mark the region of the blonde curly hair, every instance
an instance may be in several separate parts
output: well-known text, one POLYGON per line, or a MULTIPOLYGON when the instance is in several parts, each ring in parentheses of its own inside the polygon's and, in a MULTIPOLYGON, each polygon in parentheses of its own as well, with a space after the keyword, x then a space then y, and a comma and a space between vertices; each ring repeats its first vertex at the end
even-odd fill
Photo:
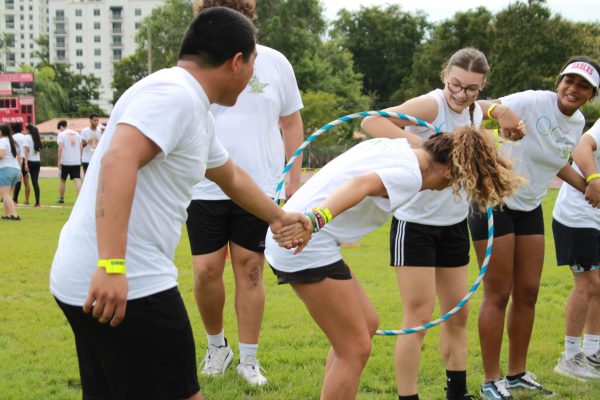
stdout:
POLYGON ((450 179, 453 192, 459 196, 460 189, 465 189, 469 197, 482 209, 492 206, 502 206, 503 200, 513 194, 516 189, 526 183, 526 179, 514 172, 511 161, 498 154, 495 138, 489 131, 471 126, 456 129, 450 133, 443 133, 437 134, 428 139, 423 145, 424 149, 432 155, 435 162, 451 166, 450 179))

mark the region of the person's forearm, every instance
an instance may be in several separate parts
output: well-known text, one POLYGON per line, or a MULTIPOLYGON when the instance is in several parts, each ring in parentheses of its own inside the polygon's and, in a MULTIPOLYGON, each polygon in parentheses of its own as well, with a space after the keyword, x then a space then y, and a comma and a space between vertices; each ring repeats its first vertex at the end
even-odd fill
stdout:
POLYGON ((321 203, 319 207, 329 209, 333 217, 334 217, 355 206, 368 196, 386 196, 387 192, 380 177, 375 173, 369 173, 354 177, 344 183, 337 188, 321 203))
POLYGON ((598 172, 598 169, 594 159, 595 143, 592 138, 585 134, 575 149, 572 153, 573 160, 581 170, 585 178, 593 174, 598 172))
POLYGON ((403 129, 395 124, 387 118, 383 117, 373 116, 364 119, 361 124, 361 128, 371 136, 376 138, 380 137, 384 137, 393 139, 398 138, 404 138, 414 147, 418 147, 422 145, 423 141, 420 137, 403 129))
POLYGON ((62 147, 60 146, 59 145, 58 152, 57 163, 59 167, 61 165, 62 155, 62 147))
POLYGON ((270 224, 281 217, 283 213, 282 209, 277 206, 272 199, 266 196, 262 190, 243 169, 230 160, 224 165, 214 169, 207 170, 206 175, 207 178, 217 183, 224 193, 240 206, 252 214, 265 221, 270 224))
POLYGON ((557 176, 570 185, 581 192, 585 194, 586 187, 586 183, 585 178, 583 178, 574 170, 570 164, 566 164, 557 174, 557 176))
POLYGON ((135 191, 137 176, 137 165, 129 160, 118 160, 118 156, 107 153, 102 159, 96 198, 96 228, 99 259, 124 259, 126 252, 128 225, 135 191))

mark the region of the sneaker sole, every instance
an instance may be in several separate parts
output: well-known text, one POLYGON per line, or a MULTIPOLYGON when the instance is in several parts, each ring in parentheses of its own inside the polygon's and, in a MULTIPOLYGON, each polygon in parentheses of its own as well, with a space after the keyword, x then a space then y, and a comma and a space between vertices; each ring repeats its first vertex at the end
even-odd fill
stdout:
POLYGON ((228 367, 232 364, 234 357, 234 353, 230 352, 228 356, 225 360, 223 371, 219 373, 214 373, 210 371, 201 370, 201 375, 206 376, 220 376, 224 374, 228 367))
POLYGON ((554 369, 554 372, 562 376, 563 376, 575 379, 581 382, 584 382, 589 381, 587 380, 591 378, 585 378, 577 376, 572 374, 567 371, 560 369, 557 365, 554 369))

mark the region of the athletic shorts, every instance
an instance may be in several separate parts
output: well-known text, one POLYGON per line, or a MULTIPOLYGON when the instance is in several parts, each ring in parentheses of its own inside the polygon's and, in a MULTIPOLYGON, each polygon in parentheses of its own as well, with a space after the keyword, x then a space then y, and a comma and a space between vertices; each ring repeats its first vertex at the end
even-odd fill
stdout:
POLYGON ((14 187, 19 181, 20 174, 19 169, 11 167, 4 167, 0 169, 0 187, 6 187, 4 186, 14 187))
MULTIPOLYGON (((509 234, 514 234, 515 236, 536 235, 544 235, 544 224, 542 207, 541 205, 530 211, 520 211, 512 210, 505 205, 502 210, 497 209, 493 209, 494 237, 500 237, 509 234)), ((473 202, 471 212, 469 213, 468 220, 472 238, 473 241, 488 240, 488 224, 486 212, 480 212, 477 205, 473 202)))
POLYGON ((574 228, 566 226, 553 219, 552 226, 556 251, 557 265, 562 265, 575 266, 574 272, 585 272, 593 270, 597 270, 600 263, 600 230, 589 228, 574 228))
POLYGON ((87 173, 88 165, 89 167, 89 162, 82 162, 82 166, 83 168, 84 174, 87 173))
POLYGON ((470 245, 466 220, 449 226, 440 226, 426 225, 399 220, 394 217, 392 221, 390 236, 390 266, 399 266, 450 267, 460 267, 468 264, 470 245))
POLYGON ((214 252, 222 248, 230 241, 247 249, 256 252, 264 252, 265 246, 265 238, 269 224, 249 213, 231 200, 192 200, 187 210, 188 218, 186 222, 192 255, 200 255, 214 252))
POLYGON ((290 273, 277 270, 271 266, 272 271, 277 276, 278 284, 299 283, 316 283, 328 278, 336 280, 346 280, 353 279, 349 268, 345 262, 341 259, 333 263, 322 267, 308 269, 290 273))
POLYGON ((123 400, 134 399, 157 400, 172 400, 188 398, 200 390, 197 375, 195 347, 191 326, 179 291, 176 287, 147 297, 128 301, 124 320, 114 329, 108 324, 101 324, 90 314, 83 313, 82 307, 67 305, 57 300, 59 306, 67 318, 74 333, 84 400, 123 400))
POLYGON ((61 168, 61 180, 66 180, 68 176, 71 180, 76 179, 80 179, 81 173, 81 165, 62 165, 61 168))

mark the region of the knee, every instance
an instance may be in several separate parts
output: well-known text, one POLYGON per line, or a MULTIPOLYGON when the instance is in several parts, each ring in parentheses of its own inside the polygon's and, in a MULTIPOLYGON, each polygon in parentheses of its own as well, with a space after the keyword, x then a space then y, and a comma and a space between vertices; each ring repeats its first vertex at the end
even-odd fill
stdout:
POLYGON ((234 269, 237 271, 236 276, 236 285, 241 285, 247 288, 254 288, 258 287, 262 284, 263 268, 262 262, 258 262, 255 260, 248 260, 242 263, 238 266, 234 266, 234 269))
POLYGON ((358 340, 357 343, 354 357, 353 357, 353 362, 362 369, 366 364, 370 356, 372 349, 372 341, 370 336, 366 336, 358 340))
POLYGON ((195 286, 201 287, 207 284, 212 283, 216 281, 221 281, 223 278, 223 274, 224 266, 218 266, 215 264, 194 264, 194 278, 195 286))
POLYGON ((422 302, 412 302, 405 305, 405 307, 403 319, 404 323, 407 323, 415 325, 421 325, 431 321, 434 306, 432 302, 424 301, 422 302))
POLYGON ((366 320, 368 332, 370 337, 373 337, 379 327, 379 319, 377 314, 373 313, 372 315, 368 315, 366 320))
POLYGON ((513 294, 513 299, 514 305, 518 307, 534 308, 537 302, 539 291, 539 287, 535 286, 530 286, 521 290, 517 293, 513 294))
POLYGON ((505 310, 508 304, 510 297, 510 290, 503 290, 497 291, 492 292, 487 290, 484 295, 484 301, 485 305, 490 306, 496 309, 501 310, 505 310))
POLYGON ((584 290, 585 293, 590 300, 593 299, 600 299, 600 277, 595 274, 592 278, 587 281, 584 290))
POLYGON ((444 323, 448 329, 455 331, 455 330, 462 331, 466 330, 467 325, 468 321, 469 309, 468 304, 465 304, 461 309, 452 316, 444 323))

